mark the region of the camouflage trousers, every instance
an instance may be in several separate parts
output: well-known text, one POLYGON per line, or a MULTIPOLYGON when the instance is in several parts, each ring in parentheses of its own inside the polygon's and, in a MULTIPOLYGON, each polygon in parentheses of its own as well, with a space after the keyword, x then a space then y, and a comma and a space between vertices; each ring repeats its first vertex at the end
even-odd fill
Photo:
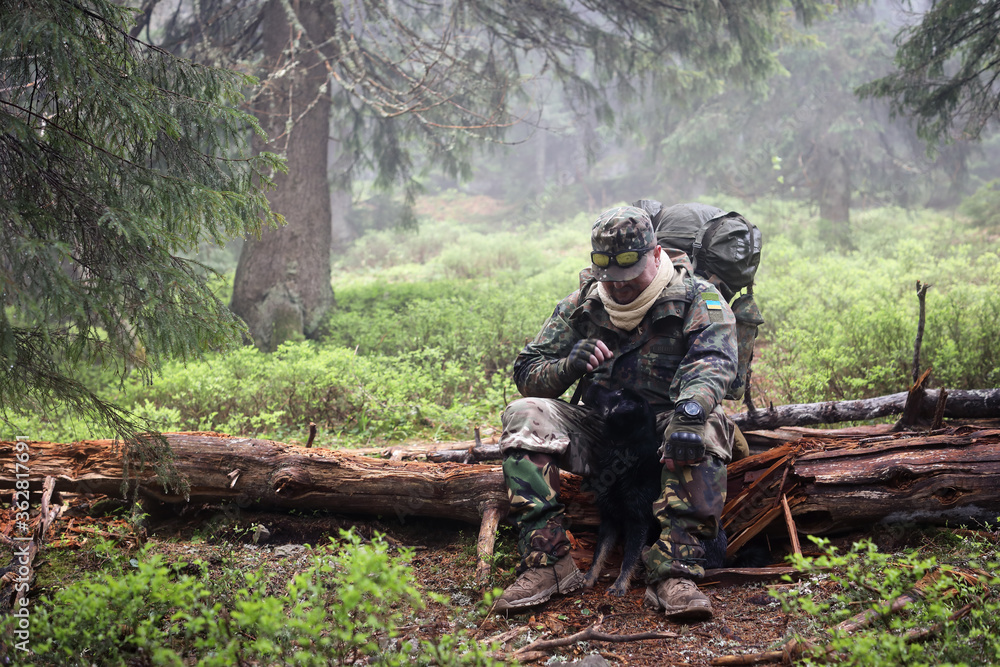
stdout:
MULTIPOLYGON (((553 564, 571 550, 566 530, 565 508, 559 498, 559 470, 564 469, 587 478, 600 476, 592 454, 599 444, 603 427, 599 417, 586 406, 569 404, 557 399, 528 398, 513 401, 501 417, 504 429, 500 443, 504 456, 503 469, 510 502, 509 516, 519 531, 520 572, 527 568, 553 564)), ((703 462, 671 472, 664 469, 661 478, 663 492, 652 508, 661 528, 659 539, 644 555, 649 581, 676 576, 698 578, 704 575, 704 551, 699 540, 715 538, 726 495, 726 461, 714 452, 732 451, 733 426, 720 412, 711 414, 706 433, 706 447, 710 453, 703 462)), ((666 428, 671 411, 657 416, 657 428, 661 432, 666 428)))
POLYGON ((661 527, 660 537, 643 555, 648 581, 654 582, 673 577, 696 579, 703 577, 705 551, 699 538, 706 541, 716 538, 720 525, 720 519, 726 496, 726 464, 716 457, 710 455, 697 465, 680 467, 671 472, 664 468, 661 475, 662 494, 653 505, 653 512, 661 527))

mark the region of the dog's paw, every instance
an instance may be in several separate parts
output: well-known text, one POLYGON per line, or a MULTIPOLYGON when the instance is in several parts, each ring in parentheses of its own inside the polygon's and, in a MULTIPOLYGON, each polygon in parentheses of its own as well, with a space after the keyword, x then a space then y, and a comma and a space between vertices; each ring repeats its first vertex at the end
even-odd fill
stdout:
POLYGON ((625 596, 629 588, 627 583, 621 583, 617 581, 607 589, 605 594, 609 596, 617 597, 621 597, 625 596))

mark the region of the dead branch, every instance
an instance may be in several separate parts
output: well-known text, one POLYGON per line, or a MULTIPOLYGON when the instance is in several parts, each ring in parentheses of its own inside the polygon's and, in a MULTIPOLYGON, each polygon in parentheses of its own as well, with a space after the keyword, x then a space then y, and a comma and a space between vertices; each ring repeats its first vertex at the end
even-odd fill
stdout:
MULTIPOLYGON (((921 410, 924 397, 926 394, 926 384, 932 370, 928 369, 914 380, 913 384, 909 387, 901 418, 896 423, 893 430, 898 431, 909 429, 916 426, 921 416, 921 410)), ((935 413, 937 409, 937 403, 935 403, 935 413)))
POLYGON ((501 645, 503 645, 523 634, 531 630, 530 625, 521 625, 509 629, 506 631, 483 640, 481 641, 488 646, 494 643, 501 645))
POLYGON ((798 532, 788 501, 786 494, 782 494, 781 499, 782 507, 790 540, 792 547, 793 553, 800 556, 802 553, 798 536, 798 532))
MULTIPOLYGON (((928 628, 919 628, 908 631, 904 636, 904 640, 908 642, 923 641, 939 633, 945 626, 945 622, 938 622, 928 628)), ((967 616, 973 609, 982 605, 983 600, 979 598, 965 605, 957 610, 948 617, 948 622, 953 622, 967 616)))
POLYGON ((507 509, 498 503, 487 506, 484 510, 480 530, 477 541, 478 560, 475 577, 476 586, 481 589, 485 588, 492 565, 492 560, 497 530, 500 521, 506 514, 507 509))
POLYGON ((710 663, 711 665, 726 666, 740 666, 753 665, 774 662, 790 662, 792 658, 783 651, 769 651, 765 652, 748 654, 735 654, 713 658, 710 663))
POLYGON ((915 340, 912 370, 912 382, 914 385, 918 384, 918 380, 920 364, 920 354, 925 324, 925 310, 926 302, 925 298, 927 290, 930 286, 929 284, 923 284, 918 280, 916 283, 916 290, 919 303, 919 311, 917 331, 915 340))
POLYGON ((526 655, 538 652, 544 653, 554 648, 572 645, 580 641, 628 642, 652 639, 669 639, 678 637, 676 633, 668 631, 654 631, 624 635, 608 634, 600 629, 604 620, 603 615, 597 622, 581 631, 569 636, 551 639, 539 639, 514 652, 511 657, 520 660, 527 660, 526 655))
MULTIPOLYGON (((27 597, 21 585, 27 582, 29 586, 34 577, 34 559, 52 522, 61 511, 61 507, 50 508, 51 498, 55 488, 55 478, 47 476, 43 482, 42 496, 38 514, 35 520, 35 527, 30 537, 16 537, 8 541, 12 542, 12 554, 10 564, 5 568, 0 569, 4 574, 0 577, 0 612, 6 612, 18 606, 18 599, 27 597)), ((15 501, 10 511, 12 515, 16 512, 17 503, 15 501)))
MULTIPOLYGON (((902 414, 909 392, 901 392, 896 394, 860 400, 834 401, 808 404, 791 404, 730 416, 743 432, 758 430, 773 430, 781 427, 836 423, 850 421, 865 421, 902 414)), ((950 390, 942 417, 952 419, 991 419, 1000 415, 1000 389, 950 390)), ((934 415, 940 390, 927 390, 919 404, 919 415, 934 415)))
POLYGON ((937 402, 935 406, 934 416, 930 428, 933 431, 941 428, 943 424, 944 411, 946 406, 948 394, 949 394, 948 390, 941 389, 939 393, 937 402))

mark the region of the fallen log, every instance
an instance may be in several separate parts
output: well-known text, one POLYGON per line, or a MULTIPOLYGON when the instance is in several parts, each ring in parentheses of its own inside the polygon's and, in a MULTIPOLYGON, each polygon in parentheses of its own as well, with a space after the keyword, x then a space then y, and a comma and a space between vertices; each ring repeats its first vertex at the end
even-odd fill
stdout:
POLYGON ((498 443, 478 443, 474 441, 455 442, 421 443, 396 445, 385 447, 350 449, 351 453, 393 460, 414 460, 423 461, 471 463, 488 460, 499 461, 501 457, 498 443))
MULTIPOLYGON (((917 521, 936 524, 1000 517, 1000 431, 962 427, 934 435, 900 434, 867 438, 809 436, 729 465, 728 500, 723 518, 732 542, 739 544, 748 529, 763 530, 762 519, 785 516, 780 497, 786 495, 789 511, 800 533, 823 535, 893 521, 917 521)), ((488 524, 505 514, 509 504, 499 465, 391 461, 314 447, 307 448, 263 440, 203 434, 166 434, 178 472, 190 482, 189 496, 166 490, 149 469, 138 473, 134 482, 142 496, 167 503, 224 504, 246 509, 321 509, 341 513, 396 516, 402 521, 414 516, 448 518, 479 525, 485 512, 493 508, 488 524)), ((122 485, 122 463, 107 440, 64 444, 31 442, 31 486, 38 489, 44 476, 54 477, 56 491, 100 493, 120 497, 122 485)), ((561 486, 570 526, 597 526, 598 518, 589 495, 580 491, 580 477, 563 472, 561 486)), ((14 442, 0 442, 0 489, 14 487, 14 442)), ((490 549, 489 536, 481 536, 481 552, 490 549)))
POLYGON ((794 463, 792 470, 798 489, 795 495, 802 499, 794 512, 800 532, 816 534, 828 534, 880 522, 942 523, 951 516, 956 523, 969 519, 994 522, 1000 513, 1000 430, 974 431, 966 433, 919 437, 873 443, 868 447, 849 450, 834 450, 805 454, 794 463))
MULTIPOLYGON (((186 495, 164 488, 151 470, 140 470, 131 481, 141 496, 165 503, 221 504, 237 509, 317 509, 371 515, 396 515, 401 522, 414 516, 454 519, 479 525, 477 583, 483 586, 489 572, 497 525, 510 508, 500 465, 437 464, 374 459, 345 452, 303 447, 262 440, 201 433, 165 434, 178 474, 189 483, 186 495)), ((55 479, 55 488, 61 492, 95 493, 117 496, 122 494, 123 467, 110 439, 67 444, 30 442, 30 484, 34 490, 45 476, 55 479)), ((588 498, 579 492, 579 478, 564 472, 562 487, 566 495, 568 522, 577 525, 597 525, 598 517, 588 498)), ((0 444, 0 489, 14 487, 15 442, 4 442, 0 444)))
MULTIPOLYGON (((904 410, 909 392, 900 393, 867 399, 806 404, 790 404, 731 415, 732 420, 744 431, 772 430, 785 426, 802 426, 853 421, 866 421, 901 414, 904 410)), ((987 419, 1000 417, 1000 389, 965 390, 949 390, 942 417, 952 419, 987 419)), ((927 390, 920 399, 918 411, 915 407, 913 412, 926 417, 928 423, 935 414, 940 390, 927 390)))
POLYGON ((878 524, 906 523, 940 524, 996 520, 1000 511, 1000 430, 962 427, 931 435, 905 434, 849 440, 837 438, 806 437, 729 465, 727 505, 722 518, 734 549, 765 529, 783 513, 781 497, 785 496, 799 534, 825 535, 856 530, 878 524))
MULTIPOLYGON (((61 512, 61 507, 51 507, 51 501, 56 481, 51 477, 46 477, 42 484, 40 505, 36 517, 30 521, 16 520, 11 522, 9 528, 21 528, 15 532, 25 533, 30 529, 30 535, 17 535, 13 537, 0 533, 1 541, 11 548, 11 559, 9 565, 0 569, 0 613, 15 613, 27 606, 27 590, 34 578, 34 560, 40 548, 44 543, 52 523, 61 512)), ((28 514, 28 511, 15 511, 14 506, 20 507, 17 500, 22 494, 16 493, 9 513, 13 518, 20 514, 28 514)))
MULTIPOLYGON (((811 431, 803 428, 811 425, 872 420, 902 414, 907 410, 906 423, 913 425, 920 421, 939 426, 941 418, 958 419, 1000 419, 1000 389, 968 390, 924 390, 922 384, 919 401, 913 398, 910 391, 867 399, 773 406, 767 409, 731 414, 731 418, 744 433, 753 449, 766 448, 807 435, 811 431)), ((476 440, 454 443, 431 443, 351 450, 357 453, 396 460, 470 463, 501 460, 500 449, 494 432, 490 443, 476 440)), ((840 434, 851 436, 872 430, 889 433, 893 427, 885 424, 822 431, 825 435, 840 434)))
MULTIPOLYGON (((480 466, 378 460, 341 451, 302 447, 264 440, 211 434, 165 433, 178 473, 190 483, 188 495, 165 489, 149 468, 136 474, 135 481, 141 496, 167 503, 233 504, 242 508, 273 509, 326 509, 347 513, 397 515, 402 521, 411 516, 441 517, 477 523, 487 506, 508 506, 500 465, 480 466)), ((31 442, 30 474, 33 489, 45 475, 55 477, 57 491, 95 493, 121 497, 123 471, 121 458, 112 452, 111 440, 94 440, 68 444, 31 442)), ((11 488, 14 483, 12 461, 13 443, 0 443, 0 488, 11 488)))

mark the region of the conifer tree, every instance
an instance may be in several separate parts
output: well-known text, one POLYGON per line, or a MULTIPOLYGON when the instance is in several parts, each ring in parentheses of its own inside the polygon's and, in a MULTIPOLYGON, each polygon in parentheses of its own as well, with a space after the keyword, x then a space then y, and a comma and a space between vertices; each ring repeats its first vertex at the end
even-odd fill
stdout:
POLYGON ((918 21, 900 32, 896 39, 899 46, 895 58, 896 71, 862 86, 857 91, 864 97, 881 97, 889 100, 895 113, 913 118, 919 134, 930 143, 943 143, 955 137, 978 140, 986 126, 1000 117, 1000 0, 950 0, 933 3, 918 21))
POLYGON ((108 428, 139 453, 137 436, 148 426, 89 389, 80 379, 86 367, 97 364, 112 367, 119 378, 135 372, 148 381, 165 358, 188 358, 241 342, 246 328, 210 290, 203 267, 181 256, 205 240, 221 242, 235 235, 259 234, 262 227, 277 222, 263 191, 279 161, 269 153, 251 157, 246 142, 257 121, 238 109, 248 77, 183 60, 128 35, 135 13, 108 0, 0 0, 0 268, 0 419, 6 428, 58 401, 108 428))

